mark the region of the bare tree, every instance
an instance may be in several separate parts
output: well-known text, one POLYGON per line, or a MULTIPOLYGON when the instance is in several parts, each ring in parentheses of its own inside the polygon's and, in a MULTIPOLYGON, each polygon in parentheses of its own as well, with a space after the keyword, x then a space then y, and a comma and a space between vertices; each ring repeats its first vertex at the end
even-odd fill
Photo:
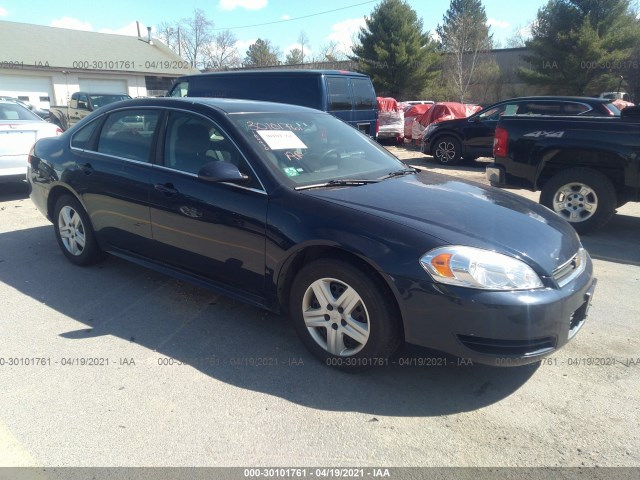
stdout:
POLYGON ((230 68, 240 67, 243 64, 236 46, 237 38, 230 30, 225 30, 214 35, 213 42, 205 46, 203 55, 207 69, 223 70, 230 68))
POLYGON ((437 26, 437 32, 441 40, 442 48, 446 54, 445 67, 449 72, 449 77, 460 102, 464 103, 466 94, 474 79, 478 66, 487 57, 486 53, 492 48, 492 38, 488 30, 486 14, 480 0, 451 0, 450 7, 443 19, 443 24, 437 26))
POLYGON ((528 36, 527 33, 528 28, 518 25, 513 31, 511 36, 506 40, 506 48, 520 48, 525 47, 528 36))
POLYGON ((179 52, 178 43, 178 25, 174 22, 171 23, 164 21, 157 25, 156 33, 159 39, 168 47, 173 51, 177 53, 179 52))
POLYGON ((301 62, 299 63, 304 63, 305 49, 305 45, 309 46, 309 39, 307 35, 304 31, 301 31, 298 38, 298 41, 300 45, 301 57, 301 62))
POLYGON ((324 45, 320 47, 320 53, 317 61, 337 62, 345 59, 345 55, 340 49, 338 43, 334 41, 330 41, 329 43, 324 45))
POLYGON ((206 16, 203 10, 199 9, 195 9, 193 13, 193 17, 180 20, 180 36, 182 55, 192 66, 197 68, 204 64, 203 58, 205 47, 213 41, 213 36, 212 32, 213 24, 206 16))

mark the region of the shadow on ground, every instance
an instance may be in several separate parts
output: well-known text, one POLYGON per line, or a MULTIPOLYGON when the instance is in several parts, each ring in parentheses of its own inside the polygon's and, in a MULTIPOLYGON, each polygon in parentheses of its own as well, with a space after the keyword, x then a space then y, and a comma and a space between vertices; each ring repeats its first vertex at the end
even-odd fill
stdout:
POLYGON ((374 415, 403 416, 435 416, 475 410, 500 401, 520 388, 537 371, 537 365, 516 368, 458 365, 456 359, 443 357, 435 361, 438 353, 418 348, 406 348, 393 358, 388 365, 357 374, 344 373, 325 366, 310 356, 295 335, 286 318, 268 313, 112 257, 96 267, 82 268, 71 265, 57 248, 51 225, 0 234, 0 280, 29 298, 23 301, 41 303, 87 326, 81 329, 58 332, 58 336, 75 343, 79 354, 85 354, 84 340, 109 335, 144 346, 154 362, 158 354, 187 363, 212 378, 243 388, 276 396, 307 407, 332 411, 354 411, 374 415))
POLYGON ((0 203, 8 201, 18 200, 25 199, 29 197, 29 185, 25 182, 10 182, 8 183, 0 183, 0 203))

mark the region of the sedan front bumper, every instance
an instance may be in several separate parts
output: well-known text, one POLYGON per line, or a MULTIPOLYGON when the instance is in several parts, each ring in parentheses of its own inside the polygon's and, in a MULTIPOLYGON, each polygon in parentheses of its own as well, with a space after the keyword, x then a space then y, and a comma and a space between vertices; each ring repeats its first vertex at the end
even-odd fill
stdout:
POLYGON ((405 338, 407 342, 438 350, 479 363, 497 366, 515 366, 534 362, 556 351, 568 342, 584 324, 596 284, 592 274, 592 264, 589 260, 585 271, 570 283, 562 288, 546 288, 537 290, 498 292, 447 286, 424 281, 418 289, 414 283, 403 303, 405 338))

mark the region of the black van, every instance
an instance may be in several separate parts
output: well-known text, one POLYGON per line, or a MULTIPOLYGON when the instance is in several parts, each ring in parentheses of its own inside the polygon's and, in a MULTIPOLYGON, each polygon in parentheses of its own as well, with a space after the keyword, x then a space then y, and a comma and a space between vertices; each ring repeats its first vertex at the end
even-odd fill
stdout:
POLYGON ((293 104, 309 107, 327 112, 339 118, 372 137, 376 139, 378 111, 375 92, 369 77, 359 73, 334 70, 243 70, 241 71, 207 73, 184 76, 177 79, 167 96, 180 97, 201 97, 234 98, 293 104))

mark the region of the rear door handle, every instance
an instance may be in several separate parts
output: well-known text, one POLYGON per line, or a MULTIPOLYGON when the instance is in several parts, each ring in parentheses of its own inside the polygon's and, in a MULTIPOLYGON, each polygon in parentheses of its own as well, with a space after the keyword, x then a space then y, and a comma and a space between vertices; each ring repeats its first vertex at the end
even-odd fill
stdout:
POLYGON ((173 195, 178 194, 178 190, 174 188, 173 184, 171 183, 167 183, 163 184, 155 184, 154 187, 156 190, 161 192, 167 195, 173 195))
POLYGON ((81 165, 80 164, 80 168, 86 175, 90 175, 94 170, 91 164, 89 163, 85 163, 81 165))

